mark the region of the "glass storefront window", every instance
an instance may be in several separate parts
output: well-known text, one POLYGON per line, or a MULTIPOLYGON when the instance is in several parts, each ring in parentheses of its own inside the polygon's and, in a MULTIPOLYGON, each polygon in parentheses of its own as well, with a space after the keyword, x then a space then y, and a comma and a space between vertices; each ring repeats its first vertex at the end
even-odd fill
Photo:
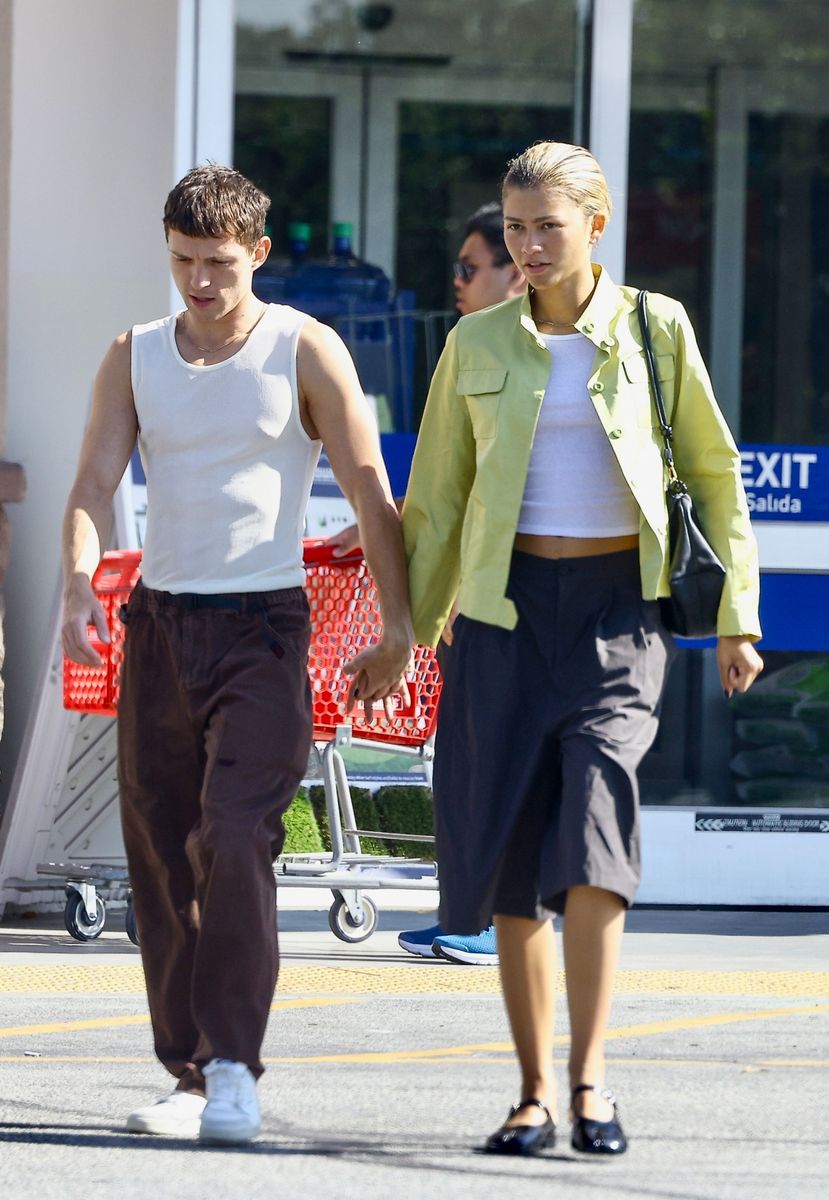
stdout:
MULTIPOLYGON (((746 291, 742 405, 743 427, 747 439, 763 442, 824 443, 829 439, 829 350, 824 332, 829 314, 829 227, 825 218, 829 208, 829 100, 826 83, 827 61, 820 73, 822 111, 757 111, 749 113, 748 140, 746 291)), ((824 17, 829 35, 829 11, 824 6, 824 17)), ((814 73, 807 71, 804 87, 814 73)))
POLYGON ((538 138, 540 129, 552 140, 570 140, 573 114, 569 105, 553 108, 536 105, 456 104, 451 102, 405 101, 400 106, 397 276, 416 291, 419 305, 430 308, 452 308, 451 264, 456 255, 465 218, 482 204, 498 198, 498 184, 509 158, 538 138))
MULTIPOLYGON (((366 391, 376 397, 382 430, 415 431, 433 361, 455 316, 451 272, 468 215, 496 195, 507 159, 536 139, 582 140, 576 97, 583 97, 583 50, 592 6, 579 0, 476 0, 476 4, 449 4, 442 0, 296 0, 289 6, 266 0, 237 0, 235 163, 272 194, 273 261, 258 283, 279 290, 295 266, 287 260, 289 223, 311 226, 307 257, 324 266, 331 245, 333 222, 348 223, 354 254, 365 269, 359 297, 334 303, 309 286, 296 303, 338 327, 352 351, 366 391)), ((724 411, 739 441, 816 445, 829 440, 829 357, 820 320, 829 308, 829 227, 822 218, 829 198, 829 43, 825 0, 705 0, 634 0, 626 281, 678 297, 691 315, 724 411)), ((828 806, 827 652, 766 651, 766 673, 748 697, 724 703, 713 650, 681 649, 670 678, 659 737, 642 770, 642 800, 648 804, 828 806)))
MULTIPOLYGON (((763 0, 713 0, 693 6, 681 0, 637 0, 634 9, 627 248, 627 281, 679 297, 688 308, 710 366, 721 404, 740 442, 814 446, 829 441, 829 356, 822 330, 829 303, 829 228, 823 218, 829 198, 829 14, 824 0, 763 0)), ((723 703, 713 650, 681 652, 671 674, 659 740, 643 766, 643 798, 650 803, 829 807, 829 658, 825 652, 788 652, 785 629, 763 653, 767 669, 750 693, 723 703)), ((802 570, 809 570, 811 528, 791 526, 789 540, 803 543, 802 570)))
POLYGON ((764 651, 765 670, 748 694, 734 696, 726 705, 714 674, 713 651, 681 650, 671 669, 657 741, 646 758, 641 771, 642 800, 644 804, 733 807, 789 807, 829 809, 829 656, 824 653, 764 651))
POLYGON ((323 254, 327 251, 326 233, 331 202, 328 165, 331 134, 331 101, 326 97, 257 96, 239 94, 235 99, 235 167, 258 182, 272 199, 268 228, 284 243, 291 222, 307 222, 311 227, 310 253, 323 254))
POLYGON ((700 6, 680 0, 637 0, 634 11, 627 260, 628 279, 679 297, 688 307, 704 350, 710 353, 723 407, 744 442, 820 443, 829 439, 829 361, 821 321, 829 306, 829 227, 823 217, 829 197, 829 14, 824 0, 763 0, 711 0, 700 6))
MULTIPOLYGON (((314 310, 314 297, 303 291, 299 305, 334 323, 350 345, 367 391, 382 395, 381 407, 389 428, 416 429, 429 373, 454 313, 451 265, 457 255, 466 218, 479 206, 496 198, 507 160, 533 141, 545 138, 572 140, 574 101, 578 76, 578 23, 585 8, 574 0, 479 0, 473 5, 430 0, 366 3, 362 0, 296 0, 290 5, 275 5, 268 0, 237 0, 234 162, 272 194, 273 277, 286 266, 288 224, 295 221, 312 225, 309 255, 321 260, 330 249, 334 222, 349 224, 355 256, 381 271, 388 281, 387 316, 352 300, 343 312, 314 310)), ((258 281, 267 287, 267 272, 258 281)))

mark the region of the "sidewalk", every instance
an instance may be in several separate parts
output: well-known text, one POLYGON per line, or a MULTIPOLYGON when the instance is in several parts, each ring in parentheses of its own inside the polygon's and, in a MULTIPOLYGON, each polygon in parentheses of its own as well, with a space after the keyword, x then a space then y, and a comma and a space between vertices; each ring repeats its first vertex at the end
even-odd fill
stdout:
MULTIPOLYGON (((280 920, 283 967, 265 1049, 268 1069, 261 1083, 264 1133, 250 1148, 233 1150, 124 1134, 122 1122, 128 1109, 165 1090, 165 1077, 153 1061, 139 959, 114 918, 97 943, 72 943, 55 917, 0 924, 0 1054, 4 1082, 0 1107, 0 1178, 4 1195, 17 1200, 110 1192, 124 1198, 315 1196, 322 1200, 439 1197, 570 1197, 587 1200, 616 1196, 654 1200, 817 1200, 828 1195, 829 1160, 823 1132, 829 1047, 829 913, 632 912, 611 1023, 608 1081, 618 1095, 632 1150, 620 1160, 592 1162, 572 1153, 563 1104, 560 1143, 546 1159, 508 1162, 475 1153, 484 1135, 500 1123, 516 1093, 516 1074, 495 969, 445 965, 404 955, 395 945, 398 930, 433 923, 432 912, 381 910, 381 927, 366 943, 347 947, 328 931, 325 911, 283 909, 280 920)), ((566 1006, 561 998, 556 1049, 561 1084, 566 1053, 566 1006)))

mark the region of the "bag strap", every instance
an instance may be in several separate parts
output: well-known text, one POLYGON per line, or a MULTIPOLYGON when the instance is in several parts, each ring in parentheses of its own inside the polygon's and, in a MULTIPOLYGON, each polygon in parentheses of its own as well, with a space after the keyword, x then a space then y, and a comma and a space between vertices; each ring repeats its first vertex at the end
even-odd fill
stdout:
POLYGON ((682 492, 687 490, 677 474, 675 467, 672 447, 673 431, 668 422, 661 387, 656 371, 655 360, 647 316, 647 290, 640 290, 637 296, 637 309, 651 390, 664 442, 663 456, 669 476, 669 491, 682 492))

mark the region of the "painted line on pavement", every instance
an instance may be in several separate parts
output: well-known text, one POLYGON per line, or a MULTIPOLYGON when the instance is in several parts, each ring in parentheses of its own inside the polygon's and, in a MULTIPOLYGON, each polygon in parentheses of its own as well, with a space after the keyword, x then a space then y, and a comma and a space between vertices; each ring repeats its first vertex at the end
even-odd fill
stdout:
MULTIPOLYGON (((607 1040, 655 1035, 696 1028, 767 1019, 772 1017, 810 1015, 829 1011, 829 1003, 816 1005, 754 1010, 747 1012, 709 1014, 610 1028, 607 1033, 607 1040)), ((460 1056, 480 1052, 513 1052, 513 1045, 509 1041, 455 1047, 408 1051, 372 1052, 358 1055, 310 1056, 280 1058, 269 1060, 275 1062, 402 1061, 439 1056, 460 1056)), ((142 1025, 149 1023, 149 1014, 139 1014, 86 1019, 74 1021, 0 1028, 0 1038, 142 1025)), ((323 1007, 362 1002, 357 997, 329 997, 275 1000, 270 1011, 323 1007)), ((569 1044, 569 1035, 559 1034, 553 1038, 553 1045, 569 1044)))
POLYGON ((775 1016, 808 1015, 829 1011, 829 1004, 817 1004, 807 1007, 801 1006, 758 1010, 747 1012, 712 1014, 692 1017, 678 1018, 657 1022, 611 1028, 606 1035, 609 1039, 651 1035, 714 1025, 721 1025, 737 1022, 760 1020, 775 1016))
POLYGON ((149 1024, 149 1016, 144 1014, 103 1018, 95 1018, 65 1022, 59 1022, 0 1028, 0 1038, 7 1038, 40 1034, 48 1034, 64 1032, 76 1032, 88 1030, 149 1024))
MULTIPOLYGON (((742 1061, 735 1060, 655 1058, 607 1056, 608 1064, 630 1066, 725 1068, 732 1068, 744 1073, 787 1068, 814 1068, 825 1070, 829 1065, 829 1059, 769 1059, 742 1061)), ((0 1055, 0 1063, 54 1064, 59 1063, 87 1065, 106 1064, 122 1064, 157 1065, 158 1060, 153 1056, 67 1055, 25 1054, 21 1055, 0 1055)), ((460 1065, 503 1065, 512 1067, 514 1063, 511 1048, 509 1053, 489 1056, 482 1054, 466 1057, 436 1057, 428 1059, 430 1063, 454 1063, 460 1065)), ((305 1060, 263 1057, 263 1064, 272 1065, 305 1060)))
MULTIPOLYGON (((78 1032, 87 1030, 122 1027, 149 1024, 150 1020, 149 1014, 141 1014, 87 1019, 65 1022, 60 1022, 12 1027, 0 1027, 0 1038, 66 1032, 78 1032)), ((275 1001, 271 1006, 271 1011, 293 1009, 312 1008, 359 1003, 357 998, 337 997, 322 997, 275 1001)))
MULTIPOLYGON (((514 1053, 514 1046, 510 1041, 428 1049, 404 1051, 382 1051, 332 1055, 279 1057, 262 1060, 272 1063, 381 1063, 412 1062, 432 1059, 455 1060, 480 1053, 514 1053)), ((804 1007, 768 1009, 743 1013, 727 1013, 612 1028, 607 1033, 607 1040, 637 1036, 650 1036, 703 1026, 721 1025, 744 1021, 751 1021, 782 1016, 811 1015, 821 1012, 829 1012, 829 1004, 804 1007)), ((553 1037, 553 1045, 569 1045, 569 1035, 559 1034, 553 1037)))

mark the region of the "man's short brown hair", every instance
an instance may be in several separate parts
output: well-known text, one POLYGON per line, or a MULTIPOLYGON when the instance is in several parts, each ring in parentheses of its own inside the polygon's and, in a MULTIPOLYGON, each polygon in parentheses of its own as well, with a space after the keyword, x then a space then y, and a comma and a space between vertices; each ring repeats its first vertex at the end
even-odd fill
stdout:
POLYGON ((213 163, 191 169, 171 190, 165 204, 163 220, 166 237, 173 230, 187 236, 211 238, 232 237, 252 251, 264 234, 265 220, 271 202, 269 197, 251 181, 234 169, 213 163))

